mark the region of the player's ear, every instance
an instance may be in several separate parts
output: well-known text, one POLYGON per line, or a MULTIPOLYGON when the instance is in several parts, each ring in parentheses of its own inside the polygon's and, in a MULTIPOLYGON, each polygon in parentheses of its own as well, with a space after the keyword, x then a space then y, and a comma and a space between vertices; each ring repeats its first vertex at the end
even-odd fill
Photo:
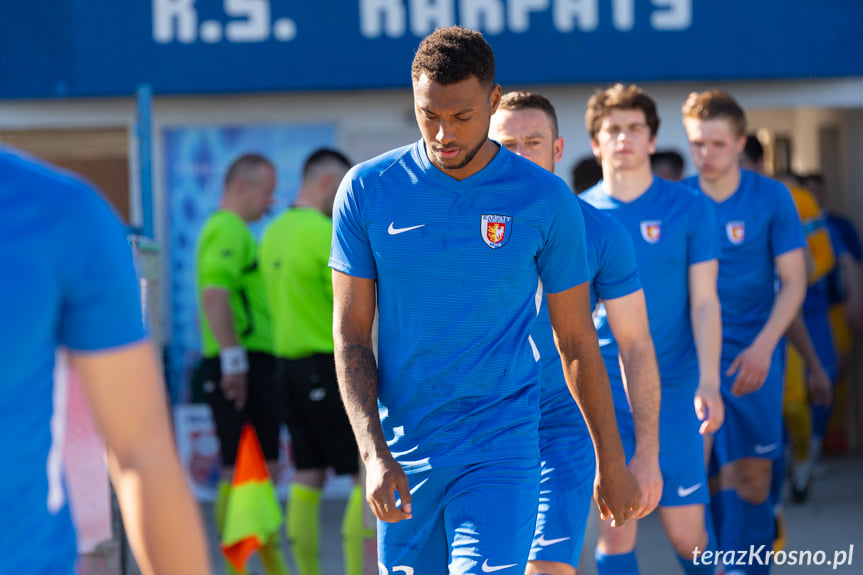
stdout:
POLYGON ((500 84, 494 84, 491 90, 490 97, 491 113, 493 114, 496 112, 500 102, 502 93, 502 89, 500 84))
POLYGON ((554 140, 553 145, 553 149, 554 155, 553 159, 555 163, 559 163, 562 159, 564 148, 564 137, 559 137, 554 140))

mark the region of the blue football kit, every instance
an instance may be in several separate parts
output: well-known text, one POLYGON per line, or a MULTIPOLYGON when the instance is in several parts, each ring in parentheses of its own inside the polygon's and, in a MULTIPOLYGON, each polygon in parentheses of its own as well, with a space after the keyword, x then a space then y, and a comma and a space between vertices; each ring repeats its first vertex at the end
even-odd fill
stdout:
POLYGON ((0 515, 7 526, 0 541, 3 572, 73 574, 77 555, 76 542, 62 470, 62 458, 65 415, 66 378, 55 372, 57 352, 65 348, 74 353, 98 352, 140 341, 145 337, 136 274, 122 225, 106 202, 86 183, 0 146, 0 246, 0 269, 4 269, 4 280, 0 285, 0 313, 7 331, 0 344, 0 364, 5 369, 0 394, 0 435, 4 440, 0 461, 4 472, 0 481, 0 515))
MULTIPOLYGON (((540 437, 541 477, 537 524, 530 556, 531 561, 552 561, 578 566, 591 504, 596 466, 593 444, 584 419, 566 384, 558 351, 555 345, 546 301, 543 297, 536 325, 531 332, 542 360, 540 437)), ((598 302, 623 297, 641 290, 632 241, 623 226, 610 216, 582 201, 587 241, 587 254, 590 277, 591 304, 594 308, 598 302)))
MULTIPOLYGON (((703 196, 682 185, 654 177, 652 184, 641 196, 627 203, 606 194, 603 181, 580 195, 584 200, 607 213, 623 224, 634 244, 638 269, 645 296, 651 334, 655 347, 662 387, 659 428, 660 450, 659 457, 664 483, 660 505, 671 506, 708 503, 709 497, 703 460, 703 441, 699 433, 700 424, 694 409, 694 395, 699 379, 698 361, 690 317, 689 294, 689 266, 717 259, 718 243, 711 224, 715 218, 712 205, 703 196)), ((635 447, 634 425, 623 385, 617 347, 606 318, 604 309, 601 305, 594 317, 602 352, 612 385, 619 428, 628 461, 633 456, 635 447)))
POLYGON ((589 280, 583 215, 578 202, 560 178, 502 147, 485 168, 459 182, 431 164, 422 140, 354 167, 342 182, 334 205, 331 268, 347 275, 376 280, 378 300, 378 401, 381 423, 391 451, 411 481, 413 519, 393 524, 379 522, 379 562, 390 572, 421 567, 423 572, 465 573, 476 569, 523 573, 535 525, 540 473, 538 465, 539 353, 530 333, 536 317, 539 279, 548 293, 564 291, 589 280))
MULTIPOLYGON (((780 341, 773 354, 769 371, 763 384, 757 391, 738 397, 730 392, 737 374, 727 376, 726 372, 735 358, 751 344, 768 320, 776 298, 776 258, 793 250, 806 247, 803 226, 790 192, 782 183, 749 171, 741 170, 738 188, 730 197, 714 204, 717 216, 715 234, 722 244, 717 288, 720 300, 723 329, 720 388, 725 406, 725 421, 714 435, 710 464, 711 475, 726 465, 744 458, 776 460, 783 448, 782 425, 782 399, 784 376, 784 341, 780 341)), ((761 503, 742 499, 736 489, 725 487, 714 493, 711 508, 719 549, 736 553, 751 548, 772 548, 775 532, 773 502, 769 496, 761 503)), ((768 573, 770 566, 751 565, 746 573, 768 573)), ((684 183, 700 190, 698 178, 693 176, 684 183)))
MULTIPOLYGON (((838 356, 830 319, 830 310, 835 282, 834 277, 840 275, 837 271, 839 267, 838 262, 836 268, 823 278, 808 288, 802 307, 803 318, 818 357, 831 382, 835 386, 839 376, 838 356)), ((812 418, 812 436, 819 439, 824 437, 833 411, 833 403, 827 406, 811 404, 812 418)), ((828 219, 826 224, 837 263, 839 258, 850 252, 838 228, 828 219)))
MULTIPOLYGON (((744 457, 774 458, 782 443, 782 398, 784 367, 784 341, 776 346, 767 378, 759 390, 741 397, 734 396, 730 391, 736 375, 727 376, 726 372, 735 358, 752 343, 769 318, 776 296, 775 259, 788 252, 806 247, 803 228, 791 195, 787 188, 778 181, 742 169, 739 187, 733 195, 721 202, 713 202, 718 220, 714 233, 722 244, 717 287, 722 311, 723 341, 721 364, 721 390, 725 404, 725 423, 714 435, 713 456, 718 467, 744 457)), ((699 190, 698 177, 684 181, 688 185, 699 190)))

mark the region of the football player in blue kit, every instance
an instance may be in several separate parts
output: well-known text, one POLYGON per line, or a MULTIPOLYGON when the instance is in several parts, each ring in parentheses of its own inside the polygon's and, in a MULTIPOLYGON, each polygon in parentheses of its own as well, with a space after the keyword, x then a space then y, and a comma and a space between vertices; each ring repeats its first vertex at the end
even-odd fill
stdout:
POLYGON ((367 499, 378 520, 378 554, 382 573, 428 574, 481 572, 524 573, 535 523, 540 476, 538 439, 540 358, 530 334, 536 315, 536 298, 540 278, 547 295, 550 317, 569 386, 583 411, 598 455, 595 495, 602 514, 622 524, 640 504, 637 484, 628 470, 614 422, 613 405, 591 320, 583 217, 577 201, 559 178, 487 139, 489 124, 500 98, 500 86, 494 82, 494 55, 480 33, 455 26, 436 30, 419 44, 411 70, 415 113, 423 139, 354 167, 343 180, 335 202, 332 253, 335 351, 340 388, 367 472, 367 499), (372 328, 378 310, 378 358, 372 352, 372 328))
MULTIPOLYGON (((659 428, 659 457, 664 483, 658 510, 664 528, 685 573, 712 573, 712 566, 693 560, 693 551, 710 549, 715 545, 705 522, 705 506, 709 500, 702 435, 709 435, 723 424, 723 405, 719 392, 719 360, 721 344, 720 311, 716 288, 718 241, 713 232, 714 210, 709 200, 687 187, 652 176, 649 155, 654 151, 659 121, 654 101, 637 86, 618 84, 594 94, 589 101, 585 118, 593 152, 603 165, 603 180, 580 196, 622 223, 633 240, 661 377, 661 402, 659 428)), ((602 522, 596 556, 599 574, 638 573, 635 551, 637 523, 628 523, 621 529, 602 522)), ((618 360, 619 349, 601 312, 597 317, 603 356, 617 397, 623 398, 623 382, 618 360)), ((615 401, 621 433, 628 456, 632 456, 632 418, 624 399, 615 401)))
MULTIPOLYGON (((789 190, 777 181, 739 168, 739 156, 746 142, 746 118, 741 106, 726 92, 717 90, 690 94, 682 108, 683 120, 698 175, 685 181, 711 200, 718 216, 714 233, 722 243, 719 269, 718 288, 722 309, 723 333, 721 390, 726 406, 726 424, 714 435, 710 472, 717 471, 718 489, 711 504, 720 550, 749 550, 751 545, 772 549, 774 524, 770 490, 773 458, 782 444, 783 335, 800 309, 807 287, 804 253, 805 239, 802 225, 789 190)), ((738 573, 766 573, 770 565, 752 565, 738 573)))
POLYGON ((0 264, 5 279, 0 285, 0 313, 5 331, 0 340, 0 365, 4 366, 0 394, 0 436, 4 441, 0 454, 0 514, 6 526, 0 539, 1 573, 76 574, 77 545, 63 472, 63 460, 68 382, 65 366, 70 366, 80 381, 94 420, 106 442, 108 467, 121 510, 129 541, 142 574, 209 574, 210 570, 202 521, 185 479, 173 441, 164 384, 154 350, 143 326, 139 286, 124 228, 105 200, 85 181, 7 148, 0 147, 0 264))
MULTIPOLYGON (((555 347, 546 303, 543 298, 533 336, 542 359, 540 442, 542 476, 537 521, 527 574, 570 575, 575 573, 579 564, 589 512, 595 466, 593 446, 582 416, 567 389, 558 353, 555 347)), ((592 310, 602 299, 627 375, 627 393, 631 400, 636 441, 635 454, 628 464, 642 491, 641 506, 632 517, 640 518, 650 513, 658 503, 662 490, 662 480, 658 459, 659 376, 647 319, 647 310, 637 270, 632 242, 624 227, 610 216, 582 202, 586 233, 592 310)), ((541 94, 529 92, 511 92, 504 95, 492 119, 489 136, 507 148, 552 172, 562 158, 565 141, 558 134, 557 116, 553 105, 541 94)))

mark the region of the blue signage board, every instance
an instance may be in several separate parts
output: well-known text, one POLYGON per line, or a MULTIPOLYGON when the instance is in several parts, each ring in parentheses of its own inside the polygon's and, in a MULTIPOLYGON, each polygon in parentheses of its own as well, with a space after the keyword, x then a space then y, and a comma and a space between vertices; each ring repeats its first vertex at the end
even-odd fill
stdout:
POLYGON ((499 81, 505 84, 796 78, 863 76, 863 3, 859 0, 223 0, 30 0, 0 3, 0 98, 132 95, 140 83, 152 85, 155 94, 223 93, 304 90, 376 89, 408 86, 411 60, 419 40, 438 26, 457 24, 482 31, 495 50, 499 81))

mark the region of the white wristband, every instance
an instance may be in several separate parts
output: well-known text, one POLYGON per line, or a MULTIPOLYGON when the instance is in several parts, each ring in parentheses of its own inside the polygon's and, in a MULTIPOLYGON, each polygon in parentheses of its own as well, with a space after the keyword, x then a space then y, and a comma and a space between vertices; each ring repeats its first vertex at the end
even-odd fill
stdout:
POLYGON ((238 346, 222 349, 219 354, 222 375, 230 375, 242 373, 247 373, 249 369, 246 350, 243 347, 238 346))

